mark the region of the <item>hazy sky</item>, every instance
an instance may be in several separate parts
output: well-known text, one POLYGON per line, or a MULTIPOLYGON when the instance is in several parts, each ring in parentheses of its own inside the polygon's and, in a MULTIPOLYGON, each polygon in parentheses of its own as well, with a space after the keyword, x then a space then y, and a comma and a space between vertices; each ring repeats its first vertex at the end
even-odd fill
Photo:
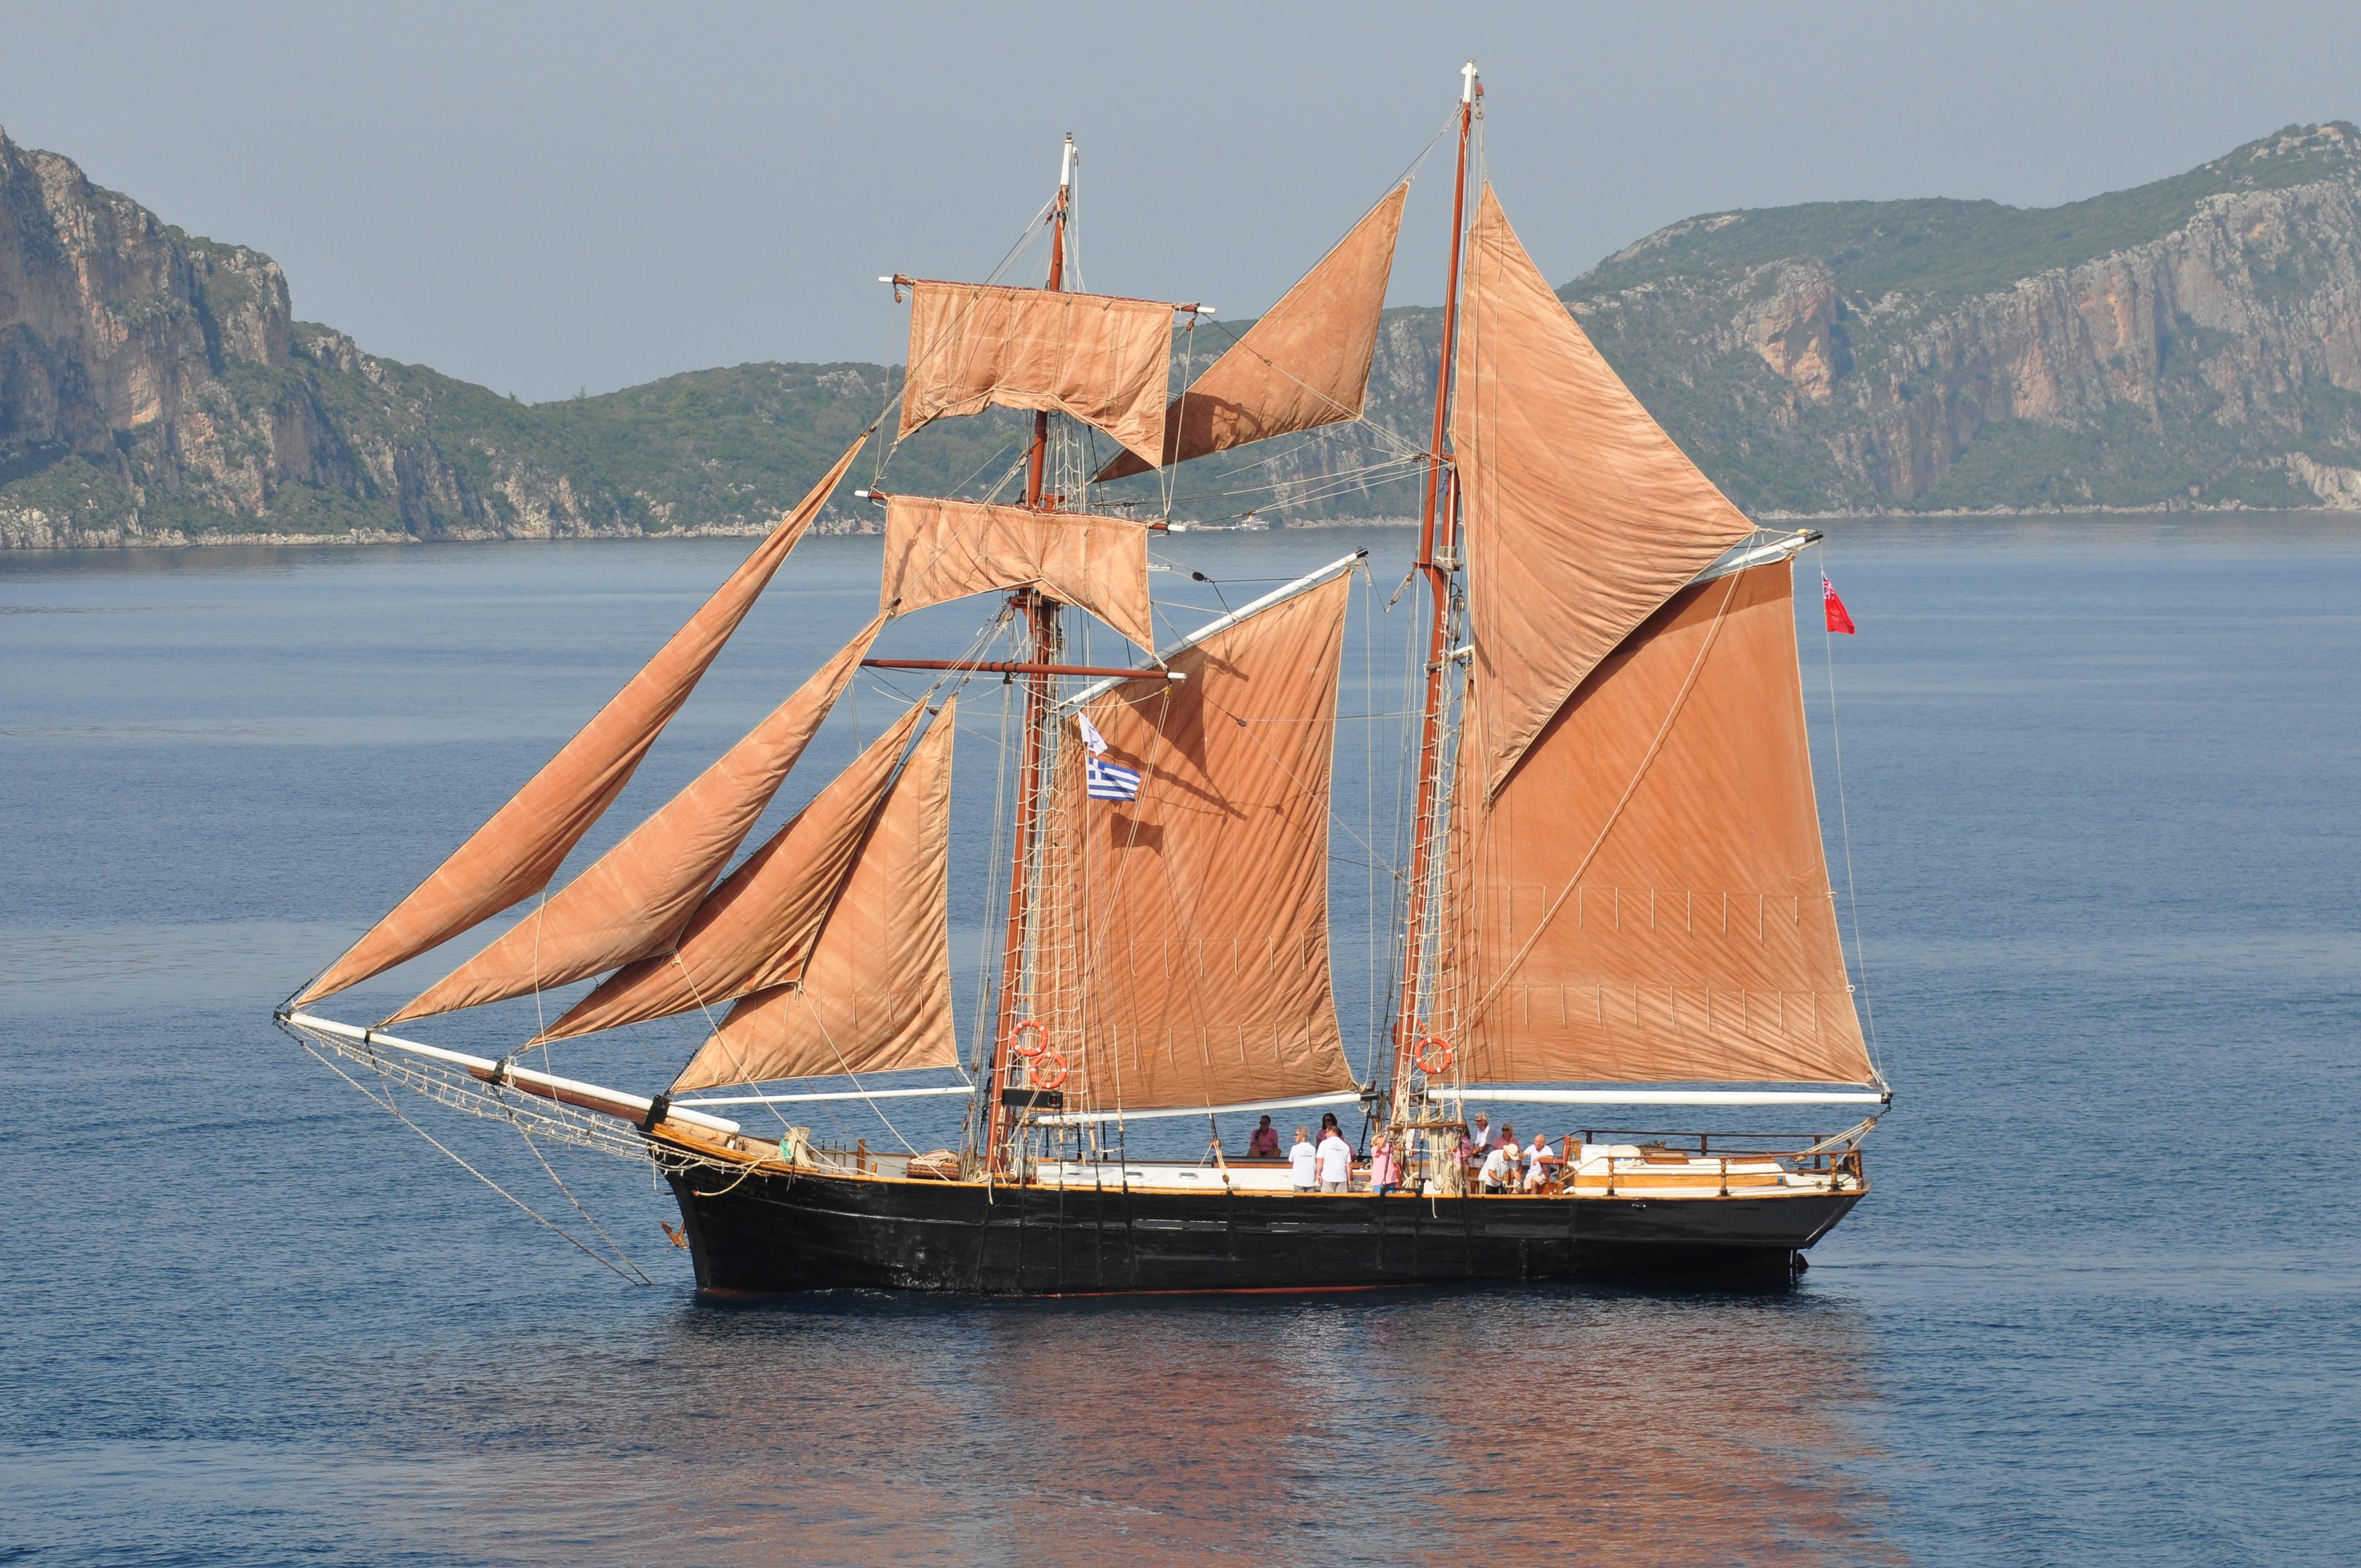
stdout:
MULTIPOLYGON (((0 123, 18 142, 57 150, 190 231, 264 248, 286 268, 299 315, 348 330, 365 347, 540 400, 749 359, 899 358, 904 320, 875 275, 983 276, 1054 183, 1059 137, 1071 129, 1085 153, 1081 219, 1086 283, 1101 291, 1207 301, 1235 315, 1265 307, 1413 159, 1452 110, 1462 58, 1477 58, 1489 89, 1488 163, 1510 217, 1549 276, 1562 282, 1655 226, 1699 212, 1810 200, 1937 194, 2046 205, 2175 173, 2288 123, 2361 116, 2361 4, 2028 3, 1554 5, 1215 4, 748 6, 212 5, 144 7, 0 0, 0 123)), ((1440 298, 1445 181, 1418 184, 1394 287, 1400 303, 1440 298)))

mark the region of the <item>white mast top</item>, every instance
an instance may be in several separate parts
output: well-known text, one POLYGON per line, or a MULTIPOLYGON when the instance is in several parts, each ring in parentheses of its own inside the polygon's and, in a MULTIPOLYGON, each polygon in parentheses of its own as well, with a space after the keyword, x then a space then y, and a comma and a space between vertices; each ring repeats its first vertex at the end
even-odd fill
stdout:
POLYGON ((1477 71, 1477 63, 1471 59, 1463 65, 1463 90, 1462 104, 1468 104, 1473 100, 1477 71))
POLYGON ((1077 148, 1070 133, 1066 137, 1062 148, 1059 188, 1062 192, 1070 188, 1072 165, 1077 159, 1077 148))

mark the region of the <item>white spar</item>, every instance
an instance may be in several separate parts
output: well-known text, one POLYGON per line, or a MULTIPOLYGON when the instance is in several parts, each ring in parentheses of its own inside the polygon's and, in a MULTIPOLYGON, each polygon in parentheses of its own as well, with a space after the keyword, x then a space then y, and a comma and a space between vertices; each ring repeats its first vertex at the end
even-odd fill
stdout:
MULTIPOLYGON (((383 1047, 461 1068, 480 1081, 511 1086, 531 1094, 644 1125, 655 1102, 651 1099, 601 1086, 431 1046, 307 1014, 298 1013, 280 1015, 291 1025, 376 1047, 383 1047)), ((668 1103, 665 1118, 690 1126, 728 1135, 741 1133, 741 1124, 668 1103)))

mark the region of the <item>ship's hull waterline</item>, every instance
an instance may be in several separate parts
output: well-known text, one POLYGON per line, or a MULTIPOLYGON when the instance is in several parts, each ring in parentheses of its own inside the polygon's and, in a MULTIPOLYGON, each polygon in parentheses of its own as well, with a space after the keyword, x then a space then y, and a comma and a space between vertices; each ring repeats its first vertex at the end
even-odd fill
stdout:
POLYGON ((1722 1198, 1630 1195, 1426 1197, 1126 1190, 1120 1186, 993 1185, 755 1168, 741 1177, 701 1163, 669 1168, 701 1292, 724 1295, 859 1288, 1002 1296, 1172 1292, 1291 1291, 1586 1277, 1675 1277, 1708 1283, 1758 1283, 1793 1278, 1808 1249, 1856 1204, 1865 1188, 1722 1198))

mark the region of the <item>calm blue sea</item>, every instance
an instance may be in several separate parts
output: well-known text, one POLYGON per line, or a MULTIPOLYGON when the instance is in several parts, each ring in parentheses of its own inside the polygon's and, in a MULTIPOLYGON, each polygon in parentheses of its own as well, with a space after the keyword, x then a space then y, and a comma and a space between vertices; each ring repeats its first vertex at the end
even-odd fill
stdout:
MULTIPOLYGON (((1805 668, 1832 853, 1842 865, 1835 739, 1878 1037, 1899 1098, 1868 1148, 1874 1190, 1791 1292, 1743 1295, 1562 1288, 1016 1305, 826 1296, 739 1310, 698 1305, 644 1169, 585 1155, 559 1166, 575 1197, 653 1286, 625 1283, 299 1053, 267 1014, 406 889, 566 737, 744 553, 744 541, 0 557, 0 1562, 64 1564, 1537 1563, 2326 1565, 2361 1558, 2361 527, 2341 520, 1844 522, 1804 565, 1805 668), (1823 560, 1861 629, 1833 649, 1838 728, 1809 579, 1823 560)), ((1356 546, 1376 553, 1349 636, 1334 880, 1341 1009, 1356 1047, 1368 1036, 1367 887, 1392 852, 1400 729, 1403 532, 1176 536, 1157 585, 1180 626, 1356 546)), ((871 613, 876 541, 808 541, 584 855, 692 774, 871 613)), ((981 950, 1001 694, 986 683, 964 698, 954 944, 970 971, 981 950)), ((571 1234, 600 1240, 506 1132, 417 1105, 422 1124, 571 1234)), ((682 1029, 577 1046, 558 1066, 643 1090, 662 1083, 693 1043, 682 1029)), ((841 711, 786 794, 807 793, 899 706, 879 685, 841 711)), ((502 1049, 533 1024, 524 1002, 415 1032, 502 1049)), ((922 656, 965 641, 978 610, 936 610, 890 651, 922 656)), ((377 1017, 440 971, 419 963, 344 1000, 345 1016, 377 1017)), ((895 1117, 921 1146, 948 1135, 940 1108, 895 1117)), ((851 1113, 825 1130, 892 1141, 851 1113)))

